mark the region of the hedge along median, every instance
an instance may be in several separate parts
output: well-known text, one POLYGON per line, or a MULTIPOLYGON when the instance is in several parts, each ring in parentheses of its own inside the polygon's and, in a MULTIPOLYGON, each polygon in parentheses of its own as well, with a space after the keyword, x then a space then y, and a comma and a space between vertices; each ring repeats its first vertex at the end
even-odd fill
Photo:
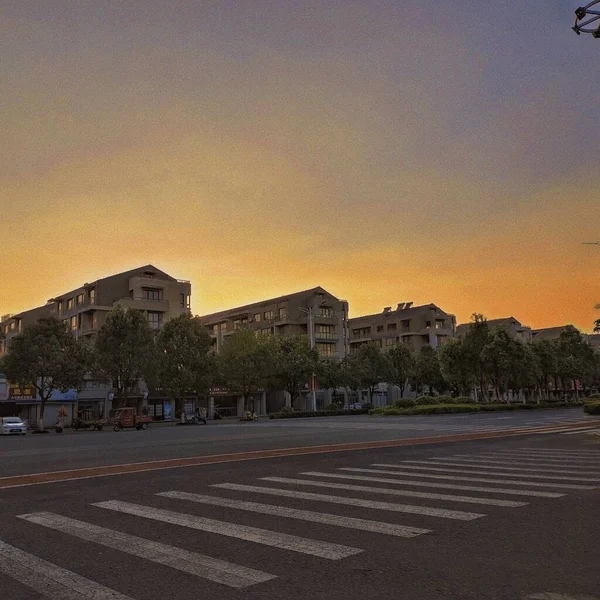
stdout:
POLYGON ((268 414, 270 419, 298 418, 315 417, 340 416, 349 415, 360 415, 369 414, 370 409, 351 409, 347 410, 333 410, 311 411, 281 411, 268 414))
MULTIPOLYGON (((371 409, 368 414, 384 416, 442 414, 465 413, 485 412, 508 411, 524 409, 543 409, 569 407, 577 406, 577 403, 563 403, 541 404, 453 404, 442 404, 418 405, 406 407, 393 405, 371 409)), ((598 403, 599 407, 599 412, 589 414, 600 414, 600 403, 598 403)))
POLYGON ((600 415, 600 401, 594 401, 590 402, 586 402, 584 405, 583 409, 584 413, 592 415, 600 415))

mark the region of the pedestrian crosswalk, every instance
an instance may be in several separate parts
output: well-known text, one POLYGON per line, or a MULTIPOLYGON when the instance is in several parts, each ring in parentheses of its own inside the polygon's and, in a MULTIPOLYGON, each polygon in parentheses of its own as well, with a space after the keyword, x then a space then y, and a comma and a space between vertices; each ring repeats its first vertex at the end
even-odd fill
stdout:
MULTIPOLYGON (((593 467, 600 451, 590 450, 575 451, 520 448, 510 450, 413 458, 386 459, 376 462, 355 461, 328 471, 306 470, 285 475, 266 472, 250 482, 220 481, 192 490, 167 488, 144 497, 143 501, 111 497, 87 504, 84 516, 44 510, 16 515, 23 527, 37 528, 37 539, 43 539, 44 531, 83 543, 110 549, 115 560, 122 555, 168 570, 161 576, 182 573, 214 585, 237 589, 274 584, 290 575, 278 562, 281 552, 304 555, 315 561, 352 561, 368 549, 363 535, 384 536, 397 548, 418 543, 419 538, 498 515, 497 511, 521 511, 535 502, 551 502, 568 494, 581 494, 595 489, 600 483, 600 468, 593 467), (205 540, 218 538, 222 544, 231 543, 260 546, 273 559, 261 565, 247 564, 239 553, 235 561, 223 560, 205 540), (154 529, 135 526, 141 523, 160 523, 199 537, 193 548, 167 543, 157 534, 137 535, 154 529), (247 515, 260 516, 259 527, 238 523, 247 515), (218 518, 199 516, 203 509, 219 511, 218 518), (289 522, 299 523, 308 530, 292 528, 293 534, 286 531, 289 522), (123 521, 132 522, 136 536, 122 528, 123 521), (357 518, 355 510, 360 509, 363 516, 357 518)), ((129 589, 117 590, 54 563, 44 543, 31 550, 13 539, 0 542, 0 590, 5 578, 10 578, 51 600, 140 600, 129 589)))

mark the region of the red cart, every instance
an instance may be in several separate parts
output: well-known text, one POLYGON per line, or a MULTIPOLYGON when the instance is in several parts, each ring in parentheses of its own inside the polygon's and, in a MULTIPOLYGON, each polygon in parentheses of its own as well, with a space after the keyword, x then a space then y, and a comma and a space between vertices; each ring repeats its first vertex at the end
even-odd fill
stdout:
POLYGON ((147 415, 138 415, 134 407, 127 407, 113 410, 112 412, 113 431, 119 431, 125 428, 134 428, 139 430, 143 430, 147 429, 148 424, 152 421, 151 417, 147 415))

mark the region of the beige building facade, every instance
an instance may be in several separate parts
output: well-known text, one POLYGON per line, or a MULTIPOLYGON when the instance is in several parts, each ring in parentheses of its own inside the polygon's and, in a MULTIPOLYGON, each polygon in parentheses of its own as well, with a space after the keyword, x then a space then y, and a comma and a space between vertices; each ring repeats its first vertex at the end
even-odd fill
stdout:
MULTIPOLYGON (((104 323, 107 315, 116 305, 143 310, 152 329, 159 330, 168 319, 191 312, 191 285, 189 281, 176 279, 150 264, 84 284, 78 288, 51 298, 46 305, 13 315, 5 315, 0 322, 0 330, 4 335, 4 340, 0 341, 0 355, 8 350, 12 338, 42 317, 57 317, 77 337, 94 337, 104 323)), ((68 405, 70 417, 81 410, 91 416, 107 415, 110 409, 114 391, 108 381, 86 378, 80 391, 76 394, 77 402, 68 405)), ((173 414, 171 400, 166 398, 148 398, 143 384, 138 391, 140 398, 146 397, 153 418, 161 418, 173 414)), ((8 398, 8 402, 16 405, 12 408, 31 422, 37 406, 35 398, 21 394, 8 398)), ((48 409, 48 421, 52 420, 54 412, 48 409)), ((17 388, 13 388, 15 392, 23 392, 17 388)))
POLYGON ((434 304, 415 306, 410 302, 396 304, 396 308, 387 307, 379 313, 349 319, 349 327, 350 333, 349 346, 350 352, 354 351, 362 345, 373 342, 385 351, 399 343, 406 344, 417 350, 426 344, 438 348, 455 335, 456 323, 455 316, 444 311, 434 304))

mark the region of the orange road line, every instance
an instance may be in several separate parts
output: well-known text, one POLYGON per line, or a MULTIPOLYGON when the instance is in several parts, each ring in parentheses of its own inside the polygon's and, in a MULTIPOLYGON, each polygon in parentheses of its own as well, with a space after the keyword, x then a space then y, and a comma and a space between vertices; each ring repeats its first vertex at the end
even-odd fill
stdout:
POLYGON ((563 429, 573 429, 579 427, 590 427, 590 420, 562 425, 542 426, 526 429, 471 433, 441 436, 346 443, 241 452, 204 456, 178 458, 75 469, 61 471, 34 473, 0 478, 0 490, 26 486, 125 474, 223 463, 301 455, 408 446, 520 436, 534 433, 557 432, 563 429))

